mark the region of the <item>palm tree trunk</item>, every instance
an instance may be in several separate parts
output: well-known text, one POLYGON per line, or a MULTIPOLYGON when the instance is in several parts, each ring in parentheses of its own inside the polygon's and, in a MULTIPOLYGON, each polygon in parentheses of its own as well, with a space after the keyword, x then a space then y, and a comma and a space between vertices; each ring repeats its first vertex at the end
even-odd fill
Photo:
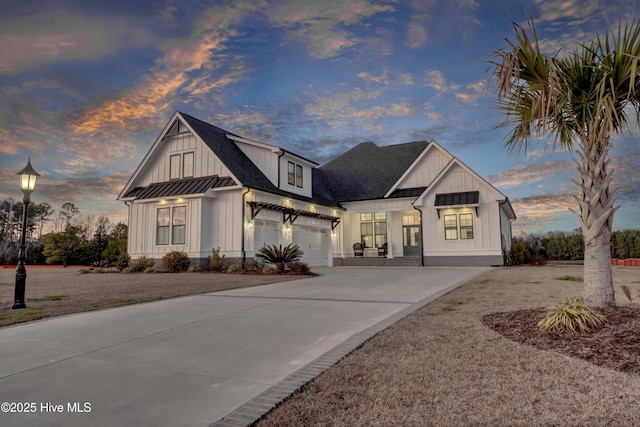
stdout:
POLYGON ((580 148, 577 152, 580 160, 576 162, 581 181, 574 181, 578 186, 579 190, 577 198, 579 206, 579 212, 574 212, 579 218, 585 242, 584 269, 584 291, 587 304, 597 307, 615 305, 611 258, 612 226, 614 213, 618 208, 613 206, 616 198, 615 191, 610 191, 612 172, 607 171, 609 163, 608 156, 609 142, 607 137, 604 142, 591 143, 585 140, 581 141, 580 148))

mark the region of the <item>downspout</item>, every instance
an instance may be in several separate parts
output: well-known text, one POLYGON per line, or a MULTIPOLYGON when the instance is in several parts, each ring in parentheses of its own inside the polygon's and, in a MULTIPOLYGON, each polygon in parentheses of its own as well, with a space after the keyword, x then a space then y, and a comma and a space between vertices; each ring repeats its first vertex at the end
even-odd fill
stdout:
POLYGON ((131 234, 130 232, 131 228, 131 206, 128 201, 124 201, 124 203, 127 207, 128 208, 127 223, 127 247, 126 252, 127 250, 127 256, 129 253, 129 245, 131 234))
POLYGON ((247 187, 247 191, 242 194, 242 218, 241 231, 242 229, 241 236, 241 267, 244 272, 246 266, 246 262, 245 239, 245 207, 246 203, 245 200, 245 196, 251 191, 251 187, 247 187))
POLYGON ((415 201, 412 204, 412 205, 414 209, 419 211, 420 213, 420 226, 419 224, 420 230, 421 245, 420 258, 420 266, 424 268, 424 244, 423 223, 423 214, 422 210, 414 205, 415 201))
MULTIPOLYGON (((505 246, 505 242, 503 238, 502 229, 502 217, 501 212, 502 206, 508 202, 508 199, 501 200, 503 201, 498 200, 499 206, 499 212, 498 212, 500 232, 501 242, 501 246, 503 257, 503 265, 506 266, 507 264, 507 254, 505 246)), ((511 240, 511 235, 510 238, 511 240)))

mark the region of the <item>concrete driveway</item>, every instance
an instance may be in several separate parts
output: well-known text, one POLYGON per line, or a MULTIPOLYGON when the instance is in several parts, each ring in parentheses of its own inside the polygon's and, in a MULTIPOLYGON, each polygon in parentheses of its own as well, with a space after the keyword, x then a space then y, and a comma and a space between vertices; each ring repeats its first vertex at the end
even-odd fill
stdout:
POLYGON ((0 426, 49 426, 72 425, 95 426, 178 426, 245 425, 258 418, 275 404, 379 331, 490 268, 374 268, 339 267, 313 269, 323 275, 314 278, 173 299, 67 316, 0 329, 0 426))

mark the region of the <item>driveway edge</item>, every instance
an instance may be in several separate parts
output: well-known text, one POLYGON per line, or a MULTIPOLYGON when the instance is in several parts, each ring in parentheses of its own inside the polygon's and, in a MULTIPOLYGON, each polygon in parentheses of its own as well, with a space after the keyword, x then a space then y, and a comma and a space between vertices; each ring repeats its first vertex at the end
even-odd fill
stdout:
POLYGON ((473 275, 459 282, 453 284, 399 311, 387 318, 351 336, 340 344, 317 358, 264 391, 219 420, 209 425, 209 427, 243 427, 253 425, 302 389, 323 372, 351 353, 377 334, 386 329, 407 316, 462 285, 471 281, 487 271, 483 271, 473 275))

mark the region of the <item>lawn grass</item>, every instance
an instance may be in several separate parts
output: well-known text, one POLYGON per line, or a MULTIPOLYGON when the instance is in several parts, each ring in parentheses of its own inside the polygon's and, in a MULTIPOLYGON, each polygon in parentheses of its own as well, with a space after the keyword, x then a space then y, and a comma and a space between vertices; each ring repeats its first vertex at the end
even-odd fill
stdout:
POLYGON ((11 269, 0 269, 0 284, 9 286, 0 286, 0 326, 4 326, 39 319, 80 312, 190 295, 264 284, 301 278, 304 276, 281 275, 252 275, 217 273, 173 273, 151 274, 81 274, 78 269, 41 269, 28 267, 25 297, 27 309, 13 310, 15 271, 11 269))
MULTIPOLYGON (((485 314, 554 305, 564 297, 582 293, 582 283, 568 280, 559 286, 555 279, 557 272, 553 266, 503 268, 495 269, 449 293, 378 334, 324 373, 258 423, 257 427, 278 426, 464 426, 636 426, 640 417, 640 376, 596 366, 586 361, 550 351, 541 350, 509 340, 485 325, 482 320, 485 314), (530 283, 531 277, 540 283, 530 283)), ((640 270, 614 267, 614 284, 630 283, 640 270)), ((566 272, 574 277, 583 271, 580 266, 568 266, 566 272)), ((618 304, 629 303, 621 292, 618 304)), ((629 285, 636 294, 640 285, 629 285)))

